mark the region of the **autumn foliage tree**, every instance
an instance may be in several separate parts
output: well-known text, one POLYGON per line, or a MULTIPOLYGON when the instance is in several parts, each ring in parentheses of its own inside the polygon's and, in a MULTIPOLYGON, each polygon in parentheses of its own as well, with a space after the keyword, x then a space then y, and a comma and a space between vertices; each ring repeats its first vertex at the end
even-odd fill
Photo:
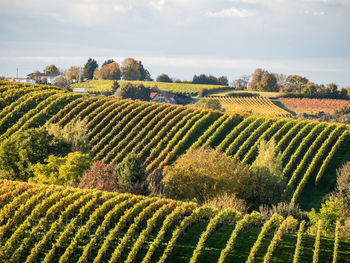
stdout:
POLYGON ((112 80, 120 80, 121 76, 121 71, 118 63, 114 62, 103 65, 102 68, 100 70, 100 75, 101 79, 112 80))
POLYGON ((98 161, 92 163, 90 168, 83 175, 80 180, 79 187, 82 188, 92 189, 96 189, 104 191, 118 191, 118 181, 116 172, 114 166, 98 161))
POLYGON ((123 62, 121 68, 122 76, 124 80, 141 80, 140 65, 135 59, 131 58, 126 58, 123 62))
POLYGON ((278 91, 277 79, 276 78, 274 74, 272 74, 265 70, 259 68, 257 69, 256 69, 252 75, 252 79, 248 86, 248 89, 252 90, 261 91, 278 91))
POLYGON ((68 70, 66 74, 66 79, 69 81, 78 81, 79 79, 80 74, 84 71, 83 70, 81 67, 73 66, 71 66, 68 70))

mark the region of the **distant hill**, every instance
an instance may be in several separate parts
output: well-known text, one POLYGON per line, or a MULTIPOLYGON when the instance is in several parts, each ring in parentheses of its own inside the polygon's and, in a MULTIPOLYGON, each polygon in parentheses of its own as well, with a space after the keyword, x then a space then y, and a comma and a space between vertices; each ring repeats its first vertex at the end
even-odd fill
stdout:
MULTIPOLYGON (((118 81, 120 86, 126 85, 128 83, 141 84, 147 87, 156 87, 162 90, 185 95, 196 96, 201 89, 206 88, 211 92, 224 91, 234 90, 228 86, 220 85, 193 84, 189 83, 171 83, 163 82, 141 81, 118 81)), ((78 83, 71 85, 72 88, 86 88, 89 93, 94 93, 105 92, 110 91, 114 80, 91 80, 86 82, 78 83)))

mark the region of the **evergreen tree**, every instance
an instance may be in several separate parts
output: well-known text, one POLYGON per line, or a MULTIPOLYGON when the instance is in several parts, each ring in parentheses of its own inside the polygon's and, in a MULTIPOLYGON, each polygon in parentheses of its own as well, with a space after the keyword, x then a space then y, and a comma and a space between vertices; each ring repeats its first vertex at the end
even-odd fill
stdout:
POLYGON ((96 61, 97 60, 95 60, 91 58, 89 58, 87 62, 84 66, 84 76, 88 79, 92 79, 93 77, 94 72, 97 67, 98 69, 98 65, 96 61))

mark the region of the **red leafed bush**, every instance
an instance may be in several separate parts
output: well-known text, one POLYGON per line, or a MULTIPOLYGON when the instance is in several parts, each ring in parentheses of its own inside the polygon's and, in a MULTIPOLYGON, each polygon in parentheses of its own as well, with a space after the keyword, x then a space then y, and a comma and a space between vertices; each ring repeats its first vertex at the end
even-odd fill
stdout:
POLYGON ((81 188, 95 189, 107 191, 117 191, 118 189, 118 184, 116 172, 115 173, 115 168, 111 165, 96 161, 97 162, 93 162, 89 170, 85 172, 80 181, 79 186, 81 188))

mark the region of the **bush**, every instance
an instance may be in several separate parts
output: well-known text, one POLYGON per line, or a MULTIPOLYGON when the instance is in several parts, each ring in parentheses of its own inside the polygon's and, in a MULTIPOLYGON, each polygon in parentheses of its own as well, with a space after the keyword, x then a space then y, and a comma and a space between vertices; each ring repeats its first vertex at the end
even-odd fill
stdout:
POLYGON ((177 159, 172 166, 169 166, 164 169, 164 177, 163 182, 165 187, 165 191, 168 196, 177 199, 191 200, 195 198, 200 202, 204 202, 223 194, 234 194, 237 186, 235 178, 237 178, 247 171, 248 173, 248 168, 242 164, 235 162, 224 154, 211 149, 198 148, 188 152, 177 159))
POLYGON ((58 157, 51 154, 46 160, 46 164, 38 163, 32 166, 31 168, 35 176, 31 178, 28 181, 37 183, 52 184, 64 185, 77 186, 83 174, 90 166, 91 162, 91 158, 88 154, 84 154, 79 152, 73 152, 64 157, 58 157))
POLYGON ((198 96, 201 97, 205 97, 208 93, 209 90, 206 88, 201 88, 198 93, 198 96))
POLYGON ((220 211, 229 208, 233 208, 243 214, 247 213, 248 209, 247 205, 245 201, 241 199, 239 199, 234 195, 229 195, 226 193, 224 194, 216 197, 207 201, 204 205, 206 205, 217 208, 220 211))
POLYGON ((205 109, 209 109, 223 111, 225 110, 221 107, 221 105, 220 101, 216 99, 206 98, 201 98, 195 105, 196 107, 205 109))
POLYGON ((56 124, 50 124, 46 126, 48 133, 67 142, 72 147, 72 151, 77 151, 85 153, 88 153, 90 149, 90 146, 88 134, 88 130, 86 126, 86 121, 84 120, 75 119, 67 124, 63 128, 56 124))
POLYGON ((64 156, 71 150, 71 146, 60 138, 50 135, 45 129, 31 129, 20 132, 18 132, 9 138, 0 143, 0 171, 2 170, 8 179, 15 180, 26 180, 33 175, 33 174, 30 168, 33 164, 39 163, 43 163, 46 158, 51 154, 60 156, 64 156))
POLYGON ((112 165, 106 164, 98 161, 92 163, 91 167, 87 170, 81 178, 79 183, 79 187, 82 188, 92 189, 96 189, 104 191, 118 191, 118 186, 117 177, 115 169, 112 165))
POLYGON ((289 216, 292 216, 297 219, 301 221, 307 219, 307 214, 301 210, 299 205, 294 203, 288 203, 282 202, 275 205, 270 206, 266 205, 261 205, 259 208, 260 213, 262 214, 263 218, 267 220, 269 218, 274 214, 276 213, 286 218, 289 216))
POLYGON ((331 197, 323 203, 318 214, 314 208, 309 213, 309 217, 312 225, 315 226, 321 220, 323 224, 323 228, 327 234, 332 235, 334 234, 336 223, 339 220, 342 224, 348 215, 349 211, 347 204, 345 203, 343 199, 335 197, 331 197))
POLYGON ((167 74, 164 73, 160 75, 156 78, 157 83, 158 82, 173 82, 167 74))
POLYGON ((138 194, 142 194, 146 193, 147 189, 146 178, 145 167, 142 159, 138 157, 136 153, 129 153, 125 158, 117 167, 117 175, 120 188, 125 191, 132 192, 138 194))
POLYGON ((349 206, 350 204, 350 162, 347 162, 342 166, 340 170, 337 171, 337 193, 346 201, 349 206))

